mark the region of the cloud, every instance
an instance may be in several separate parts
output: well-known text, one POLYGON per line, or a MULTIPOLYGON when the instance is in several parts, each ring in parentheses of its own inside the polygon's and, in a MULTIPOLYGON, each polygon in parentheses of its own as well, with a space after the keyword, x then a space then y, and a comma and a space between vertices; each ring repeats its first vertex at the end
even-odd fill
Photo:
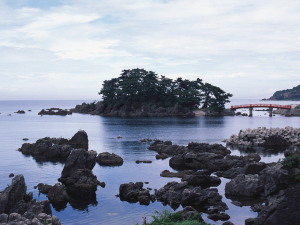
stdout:
MULTIPOLYGON (((99 87, 103 81, 119 74, 121 70, 139 67, 172 77, 180 76, 192 79, 200 76, 205 81, 220 86, 228 92, 236 92, 235 96, 260 95, 271 90, 270 86, 281 87, 295 85, 300 67, 298 62, 300 54, 300 21, 299 16, 300 2, 293 0, 272 0, 257 1, 247 0, 243 1, 233 0, 218 1, 178 0, 167 1, 159 0, 147 0, 143 1, 133 0, 98 1, 92 0, 59 0, 42 2, 23 0, 17 4, 7 1, 0 1, 0 73, 7 78, 0 86, 3 95, 6 86, 14 86, 13 82, 16 78, 22 80, 24 86, 32 87, 29 82, 46 85, 40 78, 48 74, 45 79, 48 82, 56 77, 65 82, 73 82, 73 86, 80 86, 81 90, 91 90, 90 86, 97 90, 94 84, 98 80, 99 87), (260 80, 260 88, 256 88, 255 80, 260 80), (237 90, 242 86, 246 88, 237 90)), ((80 98, 80 93, 70 90, 76 98, 80 98)), ((7 91, 5 98, 9 98, 9 89, 7 91)), ((52 91, 46 88, 50 96, 52 91)))

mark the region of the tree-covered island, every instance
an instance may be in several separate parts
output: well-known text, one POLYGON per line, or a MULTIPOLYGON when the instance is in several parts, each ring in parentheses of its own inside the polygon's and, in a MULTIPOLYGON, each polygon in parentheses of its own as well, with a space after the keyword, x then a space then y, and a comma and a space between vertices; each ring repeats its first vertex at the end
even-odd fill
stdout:
POLYGON ((225 108, 225 103, 229 102, 229 99, 233 94, 227 93, 218 87, 204 82, 199 78, 193 81, 180 78, 174 80, 147 70, 137 68, 133 69, 123 70, 119 77, 104 81, 103 85, 99 93, 102 97, 102 101, 90 103, 84 103, 75 107, 74 112, 96 114, 108 116, 128 116, 132 117, 137 116, 143 117, 152 116, 194 116, 194 110, 201 109, 219 114, 222 114, 225 108))

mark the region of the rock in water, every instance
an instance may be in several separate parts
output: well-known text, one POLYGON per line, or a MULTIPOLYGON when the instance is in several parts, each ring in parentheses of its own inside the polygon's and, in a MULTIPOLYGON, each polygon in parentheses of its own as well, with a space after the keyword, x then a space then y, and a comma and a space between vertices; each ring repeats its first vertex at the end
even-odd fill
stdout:
POLYGON ((72 147, 77 148, 81 148, 87 150, 88 150, 88 137, 87 133, 83 130, 79 130, 69 141, 69 143, 72 147))
POLYGON ((123 163, 123 159, 119 156, 113 153, 103 152, 104 153, 99 153, 98 157, 97 155, 96 161, 102 166, 121 166, 123 163))

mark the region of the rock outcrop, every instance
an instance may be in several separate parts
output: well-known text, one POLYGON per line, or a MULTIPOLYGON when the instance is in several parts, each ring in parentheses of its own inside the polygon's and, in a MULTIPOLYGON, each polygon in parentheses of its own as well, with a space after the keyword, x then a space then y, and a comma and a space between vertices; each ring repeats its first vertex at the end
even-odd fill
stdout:
POLYGON ((95 198, 95 192, 97 189, 98 181, 96 176, 91 172, 96 163, 96 159, 97 153, 94 151, 88 151, 81 149, 74 149, 72 151, 67 159, 59 180, 59 181, 66 186, 68 192, 72 193, 72 195, 81 197, 91 198, 95 198))
POLYGON ((34 143, 24 143, 21 148, 17 149, 26 155, 32 155, 34 158, 42 160, 66 160, 69 155, 73 149, 79 148, 88 149, 88 137, 85 131, 79 130, 70 140, 63 138, 52 138, 46 137, 38 140, 34 143))
POLYGON ((137 183, 129 182, 131 183, 122 184, 120 185, 119 190, 119 194, 120 200, 125 201, 127 201, 131 203, 135 203, 138 202, 142 205, 149 205, 151 201, 154 201, 154 196, 151 196, 149 190, 143 188, 143 182, 135 182, 137 183))
POLYGON ((206 188, 202 189, 201 187, 189 185, 187 181, 177 183, 179 182, 170 182, 163 187, 156 191, 155 195, 157 200, 169 205, 176 210, 180 205, 185 206, 191 206, 202 210, 210 215, 215 220, 228 220, 230 216, 223 216, 225 215, 224 211, 228 209, 227 205, 221 200, 223 196, 219 195, 219 194, 217 189, 210 189, 206 188))
POLYGON ((229 139, 225 140, 226 144, 235 146, 248 148, 251 147, 257 147, 259 146, 267 148, 275 148, 279 149, 284 150, 290 146, 300 145, 300 129, 291 127, 279 128, 272 128, 268 129, 265 127, 260 127, 256 129, 251 129, 241 130, 238 135, 232 135, 229 139))
POLYGON ((97 163, 102 166, 119 166, 123 165, 123 161, 122 157, 121 157, 116 154, 107 152, 102 152, 104 153, 99 153, 96 159, 97 163))
POLYGON ((17 175, 12 179, 12 184, 0 193, 0 225, 11 224, 45 224, 60 225, 58 218, 54 216, 52 216, 51 209, 49 202, 47 201, 36 202, 36 200, 32 198, 32 193, 26 194, 27 186, 26 188, 25 180, 23 175, 17 175))
POLYGON ((292 88, 293 89, 289 89, 277 91, 267 100, 300 100, 300 85, 297 86, 292 88))
POLYGON ((66 109, 55 108, 51 108, 49 109, 43 109, 37 114, 40 115, 58 115, 62 116, 71 115, 72 113, 72 112, 66 109))

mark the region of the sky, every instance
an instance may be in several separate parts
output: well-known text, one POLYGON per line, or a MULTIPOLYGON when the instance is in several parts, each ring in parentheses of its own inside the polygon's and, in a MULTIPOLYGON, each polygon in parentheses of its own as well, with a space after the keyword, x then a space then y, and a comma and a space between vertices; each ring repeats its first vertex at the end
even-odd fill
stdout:
POLYGON ((95 0, 0 0, 0 100, 46 100, 73 99, 100 100, 98 93, 104 81, 119 76, 122 70, 140 68, 174 79, 178 77, 193 80, 200 77, 204 81, 220 87, 225 91, 233 94, 235 98, 255 99, 268 98, 277 90, 289 89, 300 84, 300 0, 294 0, 95 0))

